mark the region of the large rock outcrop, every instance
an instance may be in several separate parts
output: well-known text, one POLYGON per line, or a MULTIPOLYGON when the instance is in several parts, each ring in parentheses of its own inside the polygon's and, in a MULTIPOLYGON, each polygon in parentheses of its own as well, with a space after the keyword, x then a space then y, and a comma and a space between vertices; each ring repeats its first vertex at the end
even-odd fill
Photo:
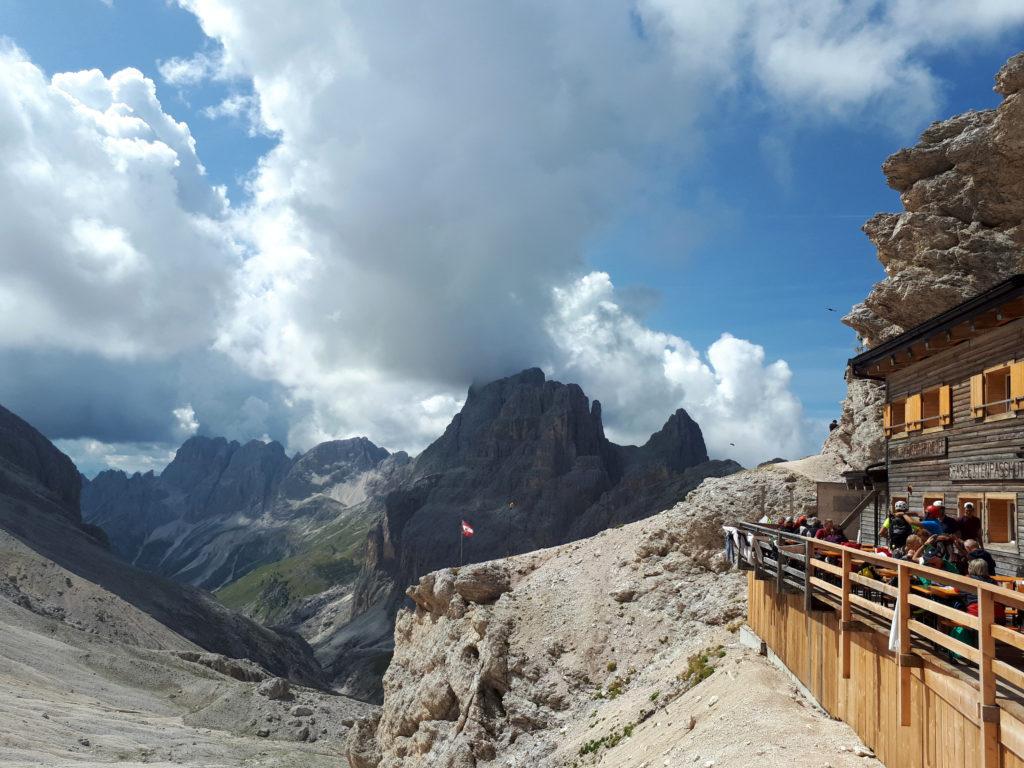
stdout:
MULTIPOLYGON (((996 109, 969 112, 930 125, 916 146, 896 152, 882 165, 889 185, 899 192, 905 210, 901 213, 878 213, 862 227, 875 246, 887 276, 842 321, 855 330, 866 349, 876 345, 956 305, 1024 269, 1024 96, 1024 53, 1011 58, 996 76, 995 89, 1004 99, 996 109)), ((824 450, 842 458, 849 465, 860 468, 883 459, 884 445, 881 432, 881 387, 870 382, 850 382, 839 429, 831 433, 824 450)))
POLYGON ((826 461, 775 464, 706 481, 672 509, 639 522, 572 543, 511 558, 426 574, 407 591, 413 606, 400 612, 395 626, 395 656, 384 678, 384 703, 380 715, 362 723, 350 733, 349 762, 361 768, 469 768, 486 765, 519 765, 540 768, 597 763, 601 750, 623 738, 623 728, 670 718, 658 712, 684 693, 689 656, 728 635, 723 626, 744 614, 745 582, 722 558, 722 523, 769 514, 815 511, 815 479, 803 471, 823 469, 826 461))
POLYGON ((529 369, 513 376, 470 388, 465 404, 441 437, 413 461, 400 487, 384 498, 384 516, 370 532, 365 570, 355 588, 352 623, 329 639, 320 656, 329 672, 347 691, 364 689, 370 667, 385 663, 391 647, 391 618, 404 597, 405 587, 427 572, 467 562, 477 562, 553 546, 644 518, 674 504, 707 477, 731 474, 741 468, 733 461, 709 461, 699 426, 682 409, 671 416, 664 427, 643 446, 618 446, 605 438, 599 402, 591 403, 578 385, 546 380, 541 369, 529 369), (460 539, 460 520, 468 520, 476 531, 471 539, 460 539))

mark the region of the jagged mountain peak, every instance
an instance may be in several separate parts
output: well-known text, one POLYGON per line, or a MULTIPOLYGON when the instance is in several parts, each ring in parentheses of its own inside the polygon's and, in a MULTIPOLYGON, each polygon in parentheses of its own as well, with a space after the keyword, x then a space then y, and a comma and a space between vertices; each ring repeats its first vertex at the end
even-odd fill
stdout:
POLYGON ((706 447, 700 427, 683 408, 679 408, 671 415, 662 428, 651 436, 641 449, 648 462, 656 461, 675 471, 680 471, 709 460, 706 447))

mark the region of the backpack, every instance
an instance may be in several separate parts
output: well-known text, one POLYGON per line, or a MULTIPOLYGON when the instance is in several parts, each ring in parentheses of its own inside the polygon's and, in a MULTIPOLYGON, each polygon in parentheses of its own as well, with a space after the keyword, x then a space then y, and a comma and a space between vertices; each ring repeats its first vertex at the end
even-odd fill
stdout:
POLYGON ((893 538, 900 539, 904 539, 912 533, 912 526, 902 517, 893 517, 890 522, 890 534, 893 538))

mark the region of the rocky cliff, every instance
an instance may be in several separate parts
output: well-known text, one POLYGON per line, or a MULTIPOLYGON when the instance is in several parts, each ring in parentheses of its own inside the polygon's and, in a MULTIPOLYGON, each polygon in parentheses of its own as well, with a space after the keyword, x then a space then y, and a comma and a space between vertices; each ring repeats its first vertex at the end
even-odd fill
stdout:
MULTIPOLYGON (((916 146, 894 153, 882 166, 889 185, 900 193, 904 212, 877 214, 862 227, 874 245, 887 276, 842 320, 855 330, 867 349, 948 309, 1024 269, 1024 96, 1024 54, 1018 54, 1008 61, 995 77, 995 91, 1004 97, 996 109, 969 112, 930 125, 916 146)), ((824 448, 858 469, 882 459, 884 447, 881 430, 881 387, 870 382, 852 381, 838 428, 830 436, 824 448)))
POLYGON ((81 521, 79 504, 81 483, 78 471, 71 459, 57 449, 42 435, 30 425, 0 405, 0 493, 12 498, 19 498, 32 505, 60 515, 76 523, 81 521))
POLYGON ((400 487, 384 498, 384 515, 370 532, 365 570, 355 588, 352 622, 318 646, 318 657, 344 690, 379 696, 376 681, 391 649, 391 617, 404 597, 404 587, 431 570, 536 550, 592 535, 603 529, 636 521, 674 504, 707 477, 731 474, 741 468, 733 461, 709 461, 699 426, 681 409, 644 446, 618 446, 605 438, 599 402, 591 403, 578 385, 548 381, 540 369, 528 369, 514 376, 470 388, 464 407, 439 439, 429 446, 409 467, 400 487), (472 538, 462 539, 459 527, 464 519, 476 530, 472 538))
POLYGON ((273 672, 319 686, 325 681, 308 645, 299 637, 269 630, 224 607, 206 593, 132 567, 115 557, 81 521, 77 490, 80 478, 71 461, 31 426, 6 409, 0 408, 0 560, 5 568, 18 568, 16 576, 6 575, 1 593, 36 614, 94 627, 91 633, 105 636, 112 631, 118 641, 145 644, 162 635, 153 629, 156 622, 179 636, 179 641, 237 658, 250 658, 273 672), (121 622, 116 614, 106 611, 107 605, 130 605, 149 618, 121 622))

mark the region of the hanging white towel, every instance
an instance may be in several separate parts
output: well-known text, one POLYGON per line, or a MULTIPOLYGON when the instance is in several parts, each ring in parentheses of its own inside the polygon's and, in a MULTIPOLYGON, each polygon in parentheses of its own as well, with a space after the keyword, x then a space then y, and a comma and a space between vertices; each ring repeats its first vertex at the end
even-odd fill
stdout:
POLYGON ((888 647, 891 652, 898 653, 900 649, 900 602, 897 600, 889 633, 889 642, 888 647))

